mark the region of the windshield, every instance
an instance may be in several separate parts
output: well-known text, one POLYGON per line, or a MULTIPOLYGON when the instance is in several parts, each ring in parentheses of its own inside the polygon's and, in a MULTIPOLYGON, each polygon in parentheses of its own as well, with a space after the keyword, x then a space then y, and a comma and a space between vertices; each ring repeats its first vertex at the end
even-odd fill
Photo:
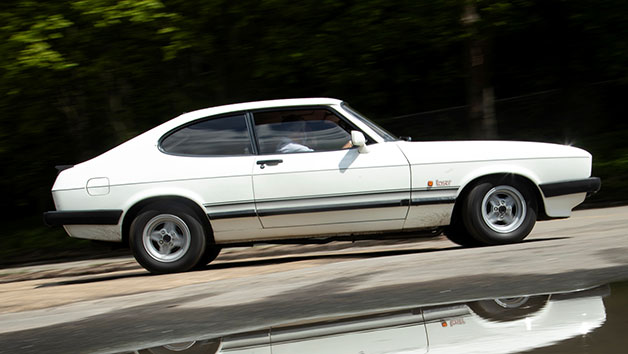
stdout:
POLYGON ((365 117, 357 111, 349 106, 347 103, 343 102, 341 105, 344 109, 377 133, 379 135, 386 141, 392 141, 399 140, 395 136, 383 128, 379 126, 365 117))

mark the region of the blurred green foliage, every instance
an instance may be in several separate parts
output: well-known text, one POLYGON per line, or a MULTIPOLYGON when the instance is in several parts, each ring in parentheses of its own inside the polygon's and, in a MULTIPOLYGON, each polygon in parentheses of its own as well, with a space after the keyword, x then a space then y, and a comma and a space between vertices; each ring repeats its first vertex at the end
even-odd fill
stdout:
POLYGON ((625 96, 628 92, 628 2, 617 0, 475 0, 478 19, 471 27, 462 25, 466 0, 413 1, 409 0, 311 1, 261 0, 228 1, 140 0, 86 0, 50 1, 4 0, 0 6, 0 155, 3 166, 0 181, 3 220, 33 215, 52 208, 49 190, 55 178, 54 165, 78 163, 92 157, 141 132, 183 112, 219 104, 262 99, 315 96, 340 97, 395 131, 424 139, 469 138, 466 116, 467 39, 473 36, 489 42, 491 51, 485 56, 497 100, 496 109, 500 138, 570 142, 594 152, 595 171, 605 179, 601 200, 626 200, 626 120, 625 96), (395 120, 390 117, 450 107, 459 107, 395 120))

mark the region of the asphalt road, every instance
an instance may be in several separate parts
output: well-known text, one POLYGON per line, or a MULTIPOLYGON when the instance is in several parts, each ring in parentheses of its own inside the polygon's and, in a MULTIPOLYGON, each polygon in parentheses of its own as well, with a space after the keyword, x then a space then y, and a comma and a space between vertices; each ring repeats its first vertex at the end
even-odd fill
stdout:
POLYGON ((300 246, 269 246, 227 250, 205 270, 183 274, 151 276, 127 258, 41 266, 0 271, 0 353, 32 353, 113 352, 192 339, 216 337, 232 333, 309 320, 468 300, 574 290, 628 278, 628 207, 576 211, 571 219, 539 222, 525 242, 514 245, 468 249, 460 248, 443 238, 406 242, 363 242, 300 246))

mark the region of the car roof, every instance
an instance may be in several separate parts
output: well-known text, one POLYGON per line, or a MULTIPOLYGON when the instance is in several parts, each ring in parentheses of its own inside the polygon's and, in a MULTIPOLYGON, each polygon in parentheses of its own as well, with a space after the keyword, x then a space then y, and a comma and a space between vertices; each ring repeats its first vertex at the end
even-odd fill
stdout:
POLYGON ((195 119, 218 114, 257 109, 261 109, 279 107, 304 106, 313 105, 336 105, 342 103, 342 100, 330 98, 319 97, 317 98, 301 98, 285 99, 269 100, 249 102, 224 105, 206 108, 190 112, 185 113, 178 117, 185 120, 195 119))

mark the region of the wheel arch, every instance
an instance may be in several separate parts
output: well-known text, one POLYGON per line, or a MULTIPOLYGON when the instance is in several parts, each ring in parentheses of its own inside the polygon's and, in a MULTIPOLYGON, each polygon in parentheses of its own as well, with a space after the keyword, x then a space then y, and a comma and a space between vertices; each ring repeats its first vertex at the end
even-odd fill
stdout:
POLYGON ((210 221, 207 215, 199 204, 188 198, 176 195, 166 195, 160 196, 149 197, 141 200, 132 205, 125 214, 123 218, 121 230, 123 244, 128 245, 129 241, 130 225, 144 207, 151 204, 171 205, 176 204, 183 205, 191 209, 203 226, 206 231, 206 238, 209 243, 215 243, 213 232, 210 221))
POLYGON ((537 184, 528 176, 522 174, 509 172, 495 172, 476 176, 468 180, 459 190, 451 217, 451 223, 452 225, 459 220, 461 207, 462 203, 474 186, 483 181, 488 180, 501 182, 518 181, 526 185, 534 195, 537 208, 537 220, 543 220, 547 218, 543 196, 537 184))

